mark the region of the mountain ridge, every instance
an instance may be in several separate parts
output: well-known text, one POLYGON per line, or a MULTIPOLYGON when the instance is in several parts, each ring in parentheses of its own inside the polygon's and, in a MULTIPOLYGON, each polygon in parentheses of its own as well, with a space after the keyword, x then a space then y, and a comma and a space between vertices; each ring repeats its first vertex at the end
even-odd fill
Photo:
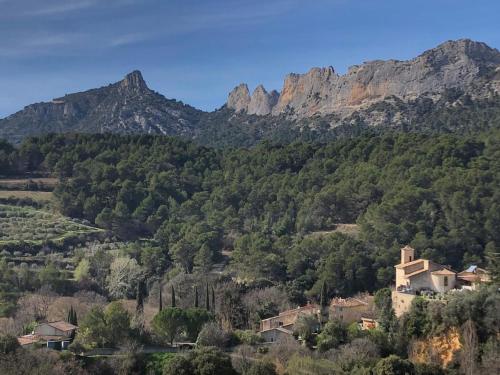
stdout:
POLYGON ((46 102, 32 104, 0 121, 0 138, 5 138, 13 143, 20 143, 25 137, 51 133, 73 132, 130 134, 139 133, 179 136, 209 145, 249 146, 263 139, 281 140, 310 139, 324 139, 324 134, 356 134, 364 128, 418 129, 418 122, 422 121, 422 129, 453 131, 468 126, 463 124, 440 124, 436 119, 443 114, 448 121, 460 119, 448 111, 466 111, 470 119, 478 112, 465 102, 477 102, 485 123, 495 123, 500 102, 500 52, 484 43, 463 39, 443 43, 410 60, 374 60, 350 67, 344 75, 338 75, 332 67, 314 68, 303 74, 292 73, 286 76, 282 91, 267 91, 261 84, 250 94, 247 84, 241 83, 229 94, 227 104, 214 112, 205 112, 173 99, 169 99, 149 88, 140 71, 136 70, 128 74, 121 81, 98 88, 66 95, 46 102))
MULTIPOLYGON (((445 90, 459 87, 467 89, 478 81, 492 83, 489 87, 480 90, 474 88, 474 93, 481 96, 489 89, 498 92, 500 88, 500 52, 481 42, 476 42, 469 39, 461 39, 454 41, 447 41, 434 48, 427 50, 411 60, 374 60, 351 66, 345 74, 340 75, 336 73, 333 67, 315 67, 303 74, 291 73, 286 76, 277 102, 268 113, 274 115, 287 114, 300 118, 337 113, 343 117, 391 96, 395 96, 405 100, 410 100, 422 95, 442 94, 445 90), (495 82, 491 82, 492 77, 495 82)), ((228 107, 240 111, 249 106, 244 102, 252 99, 242 96, 235 107, 233 97, 238 95, 246 85, 241 83, 229 94, 228 107)))
POLYGON ((140 71, 135 70, 124 77, 121 81, 98 88, 70 94, 56 98, 49 102, 34 103, 0 121, 0 135, 16 143, 26 135, 36 135, 51 132, 107 132, 128 133, 143 132, 149 134, 178 135, 191 135, 197 124, 199 115, 202 111, 172 99, 168 99, 148 88, 140 71))

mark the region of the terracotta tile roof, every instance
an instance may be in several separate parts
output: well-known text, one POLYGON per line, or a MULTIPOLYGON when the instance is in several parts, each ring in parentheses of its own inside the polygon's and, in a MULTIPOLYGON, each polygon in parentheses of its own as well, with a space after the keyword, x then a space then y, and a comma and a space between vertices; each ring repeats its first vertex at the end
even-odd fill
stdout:
POLYGON ((275 327, 268 329, 259 332, 262 333, 267 332, 275 330, 291 335, 293 334, 293 331, 290 330, 283 327, 275 327))
POLYGON ((460 280, 468 281, 470 282, 474 282, 481 281, 481 279, 479 275, 471 274, 467 275, 463 274, 458 274, 457 277, 460 280))
POLYGON ((412 250, 414 251, 415 249, 408 245, 407 245, 400 250, 412 250))
POLYGON ((78 327, 74 325, 64 321, 58 321, 54 322, 50 322, 46 323, 52 327, 62 331, 65 332, 76 330, 78 327))
POLYGON ((424 259, 419 259, 409 262, 403 264, 403 263, 398 264, 393 267, 397 268, 403 268, 403 269, 409 266, 423 262, 424 262, 424 259))
POLYGON ((444 268, 443 269, 435 271, 432 272, 433 275, 455 275, 456 273, 448 269, 444 268))
POLYGON ((25 335, 17 338, 18 341, 21 346, 27 345, 31 345, 32 344, 40 341, 40 338, 37 336, 33 335, 29 334, 31 335, 25 335))
POLYGON ((309 304, 304 306, 282 312, 279 313, 279 315, 265 319, 261 320, 264 321, 271 320, 286 316, 293 315, 297 315, 301 313, 301 312, 315 310, 319 308, 317 305, 309 304))

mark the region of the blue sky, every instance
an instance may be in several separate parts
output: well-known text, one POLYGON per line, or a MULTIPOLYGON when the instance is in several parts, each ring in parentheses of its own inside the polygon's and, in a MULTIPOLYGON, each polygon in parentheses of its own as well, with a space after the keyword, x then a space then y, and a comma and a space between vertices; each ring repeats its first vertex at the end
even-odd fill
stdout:
POLYGON ((332 66, 341 74, 351 65, 374 59, 408 59, 446 40, 464 38, 483 41, 496 48, 500 48, 499 0, 252 0, 0 0, 0 118, 19 110, 29 103, 49 100, 68 93, 101 86, 120 80, 128 72, 139 68, 150 87, 168 97, 178 99, 202 109, 213 110, 225 102, 228 92, 240 82, 247 82, 252 90, 260 82, 268 89, 281 89, 284 76, 290 72, 302 73, 314 66, 332 66))

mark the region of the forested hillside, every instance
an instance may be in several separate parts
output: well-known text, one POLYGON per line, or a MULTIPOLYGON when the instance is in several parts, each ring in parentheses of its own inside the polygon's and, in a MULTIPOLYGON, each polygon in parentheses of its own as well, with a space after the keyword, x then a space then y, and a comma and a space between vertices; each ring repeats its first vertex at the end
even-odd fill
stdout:
POLYGON ((300 303, 306 293, 317 294, 323 281, 332 286, 330 293, 344 295, 364 290, 371 290, 391 283, 400 246, 410 243, 422 256, 459 269, 470 263, 486 265, 485 254, 499 246, 500 208, 500 130, 470 136, 407 134, 384 134, 322 144, 296 143, 280 147, 265 142, 252 149, 216 150, 168 137, 101 135, 52 135, 26 140, 18 151, 3 143, 0 158, 3 172, 50 171, 62 180, 55 192, 58 207, 64 215, 86 219, 114 232, 123 239, 154 237, 170 260, 189 273, 198 267, 208 267, 219 259, 222 249, 232 250, 232 268, 241 277, 249 280, 264 279, 287 283, 290 295, 300 303), (317 231, 334 230, 337 223, 358 223, 361 232, 355 237, 345 235, 315 236, 310 234, 317 231))

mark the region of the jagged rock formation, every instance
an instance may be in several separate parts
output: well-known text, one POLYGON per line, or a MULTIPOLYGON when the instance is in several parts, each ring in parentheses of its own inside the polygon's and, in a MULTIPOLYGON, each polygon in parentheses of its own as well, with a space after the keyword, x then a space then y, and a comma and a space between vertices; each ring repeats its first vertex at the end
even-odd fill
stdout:
MULTIPOLYGON (((430 96, 442 94, 447 89, 458 88, 480 97, 491 91, 498 91, 500 87, 500 52, 482 43, 465 39, 446 42, 433 49, 427 51, 412 60, 404 61, 391 60, 387 61, 372 61, 351 67, 345 75, 336 74, 332 67, 311 69, 307 74, 289 74, 286 78, 278 102, 272 108, 272 115, 289 114, 296 118, 302 118, 336 113, 345 116, 392 96, 406 101, 425 95, 430 96)), ((243 111, 248 99, 238 108, 243 111)), ((228 108, 232 108, 228 101, 228 108)))
POLYGON ((225 107, 213 112, 204 112, 165 97, 149 89, 140 72, 135 71, 127 75, 122 81, 100 88, 64 96, 50 102, 34 104, 0 121, 0 137, 18 144, 24 137, 55 132, 85 132, 143 133, 181 136, 208 145, 250 146, 261 140, 268 139, 284 142, 300 139, 309 140, 325 140, 338 136, 350 136, 374 129, 400 129, 404 131, 465 131, 472 128, 492 126, 499 123, 500 111, 500 52, 482 43, 469 40, 448 41, 408 61, 373 61, 351 67, 345 75, 338 75, 332 67, 311 69, 307 74, 291 74, 286 77, 281 94, 274 91, 268 93, 261 84, 250 94, 247 84, 241 84, 230 93, 225 107))
POLYGON ((262 116, 270 114, 275 105, 278 103, 279 98, 279 94, 275 89, 269 94, 264 87, 265 86, 260 85, 256 88, 251 96, 250 95, 248 87, 246 84, 240 84, 232 90, 228 97, 227 107, 234 110, 236 113, 244 112, 250 115, 260 115, 262 116))
POLYGON ((247 84, 242 83, 233 89, 228 96, 227 107, 233 110, 238 113, 243 111, 246 112, 251 99, 249 91, 247 84))
POLYGON ((26 136, 42 134, 52 132, 90 132, 143 133, 192 136, 203 112, 174 100, 170 100, 149 89, 139 71, 134 71, 126 76, 122 81, 100 88, 67 95, 49 102, 29 105, 22 110, 0 121, 0 138, 6 138, 12 142, 16 143, 26 136))
POLYGON ((259 85, 253 93, 247 110, 249 114, 261 115, 266 115, 270 114, 273 108, 277 103, 279 99, 279 94, 275 89, 269 94, 262 85, 259 85))

